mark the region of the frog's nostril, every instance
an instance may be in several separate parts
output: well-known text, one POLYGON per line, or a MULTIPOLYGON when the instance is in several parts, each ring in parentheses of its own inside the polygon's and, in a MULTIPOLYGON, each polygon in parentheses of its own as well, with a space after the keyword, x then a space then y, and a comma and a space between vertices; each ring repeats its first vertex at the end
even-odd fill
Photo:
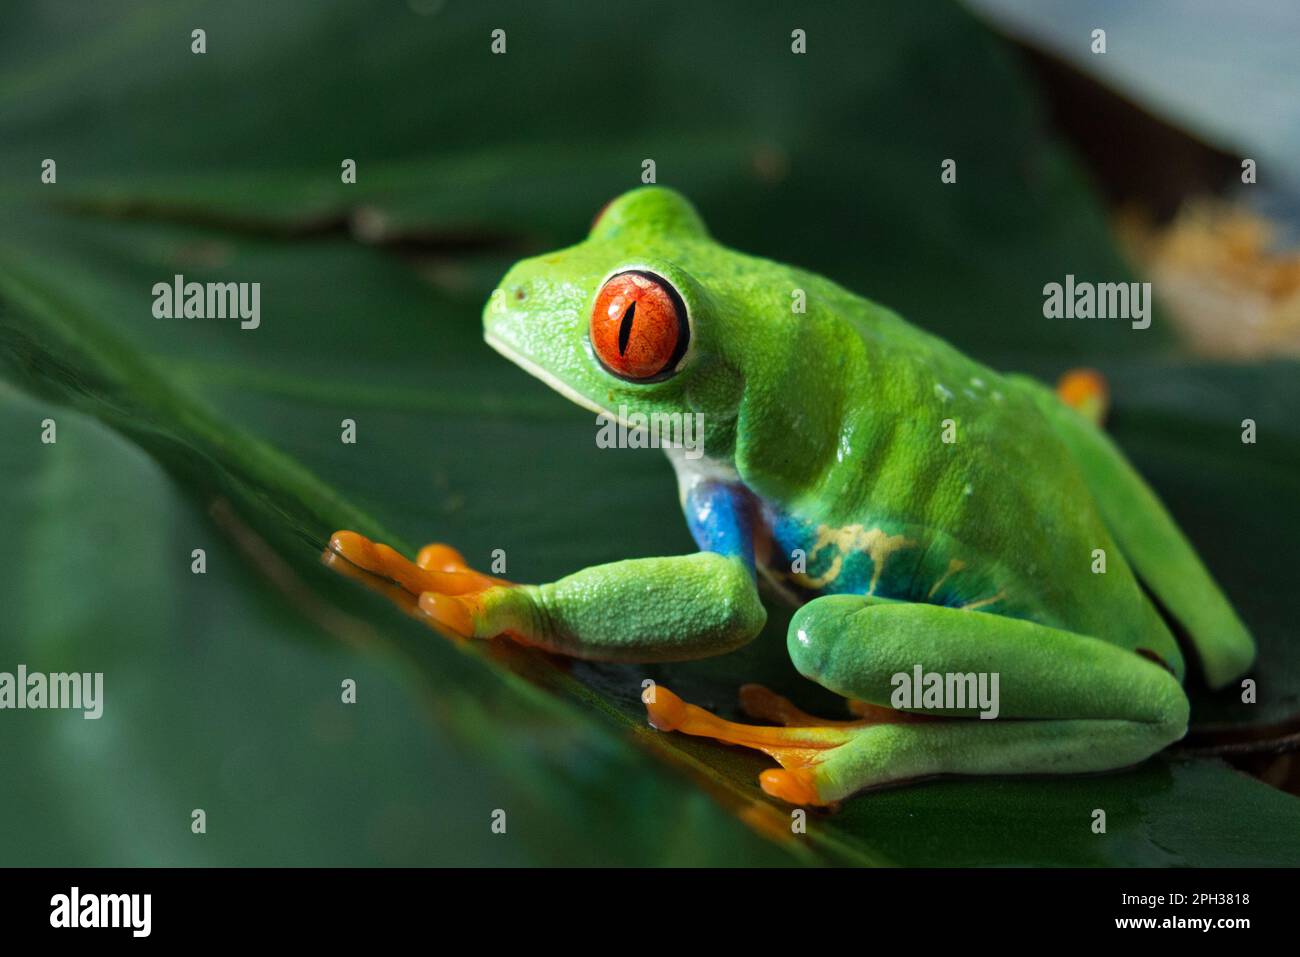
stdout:
POLYGON ((517 301, 523 301, 526 297, 526 290, 521 286, 514 288, 514 299, 517 301))

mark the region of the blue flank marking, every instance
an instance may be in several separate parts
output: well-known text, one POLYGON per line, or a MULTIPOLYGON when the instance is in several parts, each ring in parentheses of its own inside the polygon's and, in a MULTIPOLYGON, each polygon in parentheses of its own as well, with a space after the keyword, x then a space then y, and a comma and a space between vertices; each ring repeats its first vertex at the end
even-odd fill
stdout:
MULTIPOLYGON (((764 519, 770 528, 773 542, 772 564, 789 572, 794 549, 802 549, 806 556, 805 576, 812 579, 820 578, 830 570, 838 556, 842 559, 838 576, 819 589, 811 590, 814 595, 829 594, 867 594, 875 571, 875 563, 866 551, 855 551, 843 556, 835 546, 828 546, 813 555, 817 540, 817 526, 765 505, 764 519)), ((875 589, 876 596, 918 601, 925 600, 924 591, 919 597, 914 591, 923 583, 927 590, 932 578, 915 575, 924 550, 914 546, 894 552, 888 559, 875 589)))
MULTIPOLYGON (((806 556, 805 576, 814 580, 828 574, 838 556, 842 561, 838 575, 819 589, 802 589, 806 599, 829 594, 867 594, 876 571, 873 559, 864 549, 843 554, 832 544, 813 554, 817 539, 817 524, 789 514, 759 499, 744 487, 705 481, 694 486, 688 493, 684 509, 688 526, 700 549, 728 556, 740 555, 752 573, 755 568, 754 545, 755 528, 772 537, 770 564, 785 577, 790 571, 794 549, 802 549, 806 556)), ((997 593, 999 587, 989 576, 970 566, 954 574, 948 574, 948 555, 945 549, 931 548, 925 530, 912 527, 903 532, 915 542, 889 555, 873 593, 879 597, 955 607, 997 593), (942 578, 943 583, 933 595, 929 589, 942 578)), ((903 525, 881 524, 891 535, 904 531, 903 525)), ((999 613, 1011 613, 1005 604, 999 606, 999 613)))
POLYGON ((688 492, 684 510, 689 529, 700 549, 728 556, 741 555, 752 574, 754 570, 753 523, 751 504, 745 490, 717 482, 699 482, 688 492))

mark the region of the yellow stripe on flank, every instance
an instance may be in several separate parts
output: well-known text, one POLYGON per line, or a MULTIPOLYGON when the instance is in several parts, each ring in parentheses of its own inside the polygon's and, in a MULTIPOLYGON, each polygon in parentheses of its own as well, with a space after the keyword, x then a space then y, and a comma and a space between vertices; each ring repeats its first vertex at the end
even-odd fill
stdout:
POLYGON ((952 559, 949 563, 947 570, 933 585, 926 597, 932 599, 940 587, 952 576, 966 567, 966 563, 959 559, 952 559))
POLYGON ((959 606, 963 610, 977 610, 997 602, 1005 598, 1005 588, 993 596, 988 598, 978 600, 959 606))

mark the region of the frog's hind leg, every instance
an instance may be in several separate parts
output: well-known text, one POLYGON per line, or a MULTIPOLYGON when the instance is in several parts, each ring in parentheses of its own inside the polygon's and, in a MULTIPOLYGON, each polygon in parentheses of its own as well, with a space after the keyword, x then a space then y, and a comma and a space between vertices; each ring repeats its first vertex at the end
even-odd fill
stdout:
MULTIPOLYGON (((759 781, 769 794, 799 804, 831 804, 862 789, 940 775, 1083 773, 1134 765, 1185 734, 1188 702, 1173 674, 1134 652, 1102 640, 1026 621, 976 611, 847 595, 822 597, 801 608, 791 622, 788 645, 795 667, 807 677, 844 696, 876 705, 875 714, 889 718, 811 727, 754 727, 725 721, 658 688, 650 712, 655 727, 706 736, 764 751, 783 766, 764 772, 759 781), (899 688, 912 685, 916 669, 960 681, 946 686, 970 691, 970 699, 915 702, 919 715, 885 708, 899 688)), ((778 720, 790 713, 768 701, 759 707, 778 720)))
POLYGON ((1107 435, 1050 405, 1044 406, 1080 469, 1105 523, 1140 580, 1149 588, 1169 614, 1187 631, 1211 688, 1219 689, 1246 672, 1255 660, 1255 644, 1249 631, 1162 503, 1107 435))
POLYGON ((819 803, 838 800, 860 789, 945 774, 1052 774, 1102 771, 1134 764, 1184 736, 1189 704, 1176 678, 1164 667, 1116 644, 1032 622, 945 606, 894 602, 863 596, 827 596, 803 606, 791 622, 788 645, 794 665, 804 675, 841 695, 883 705, 895 700, 931 717, 928 721, 875 723, 843 731, 849 738, 811 770, 810 786, 819 803), (931 686, 932 674, 940 683, 939 701, 904 699, 897 692, 931 686))

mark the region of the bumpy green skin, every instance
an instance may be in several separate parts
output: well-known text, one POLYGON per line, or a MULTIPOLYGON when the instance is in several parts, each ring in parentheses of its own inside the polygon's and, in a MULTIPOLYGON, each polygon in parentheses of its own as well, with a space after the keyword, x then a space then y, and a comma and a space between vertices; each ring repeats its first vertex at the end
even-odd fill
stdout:
MULTIPOLYGON (((818 769, 823 797, 924 774, 1091 770, 1132 763, 1183 735, 1187 712, 1179 647, 1138 581, 1139 575, 1189 632, 1210 683, 1218 687, 1244 672, 1255 655, 1251 638, 1162 506, 1103 433, 1029 378, 997 374, 883 308, 809 272, 735 252, 712 241, 691 204, 673 191, 652 186, 627 193, 608 206, 584 243, 519 263, 504 279, 483 314, 488 343, 589 410, 703 413, 709 467, 769 506, 811 528, 873 530, 909 541, 908 584, 946 588, 943 604, 896 604, 866 594, 817 596, 800 611, 790 637, 792 655, 803 673, 846 695, 888 704, 888 676, 921 663, 929 671, 1000 671, 1004 715, 1041 720, 1022 722, 945 722, 873 728, 818 769), (674 284, 691 316, 691 348, 674 376, 649 384, 622 381, 603 370, 586 338, 592 303, 605 278, 627 269, 647 269, 674 284), (1095 548, 1106 551, 1106 574, 1092 573, 1095 548), (791 310, 793 290, 806 294, 806 313, 791 310), (940 441, 945 425, 955 426, 956 442, 940 441)), ((585 570, 558 583, 487 600, 478 629, 487 634, 506 626, 546 647, 585 657, 650 660, 724 652, 756 634, 763 620, 753 579, 733 554, 721 563, 695 556, 618 563, 585 570)))
POLYGON ((856 731, 817 768, 817 789, 823 801, 836 801, 864 788, 944 774, 1085 773, 1132 765, 1182 737, 1187 729, 1188 703, 1177 680, 1164 668, 1103 640, 1051 628, 1029 621, 947 607, 847 596, 826 596, 804 606, 792 620, 788 643, 792 659, 801 673, 840 694, 880 704, 889 702, 892 675, 909 672, 918 661, 929 670, 956 673, 997 673, 1001 676, 999 720, 979 720, 972 709, 948 713, 974 720, 875 726, 856 731))
POLYGON ((746 566, 739 559, 708 552, 688 556, 629 560, 584 569, 554 583, 501 590, 477 624, 482 635, 514 632, 529 642, 553 652, 594 660, 641 662, 686 660, 717 655, 743 645, 761 630, 767 616, 746 566))

